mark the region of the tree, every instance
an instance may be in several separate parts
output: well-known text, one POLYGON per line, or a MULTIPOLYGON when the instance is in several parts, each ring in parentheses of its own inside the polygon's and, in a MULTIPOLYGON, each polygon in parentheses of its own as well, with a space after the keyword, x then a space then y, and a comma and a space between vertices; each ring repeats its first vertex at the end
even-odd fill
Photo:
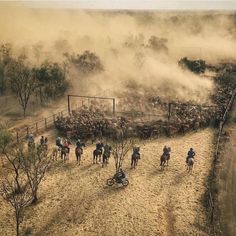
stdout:
POLYGON ((152 35, 148 41, 148 47, 154 50, 158 51, 162 51, 166 53, 168 52, 168 48, 166 44, 167 44, 168 40, 164 38, 158 38, 158 37, 153 35, 153 37, 152 35))
POLYGON ((69 62, 77 71, 83 75, 86 75, 95 73, 100 72, 104 70, 104 68, 100 59, 96 54, 87 50, 80 54, 74 55, 64 54, 69 62))
POLYGON ((16 228, 16 235, 19 236, 20 234, 20 225, 23 221, 23 214, 25 209, 29 204, 30 203, 32 198, 28 184, 27 184, 22 187, 20 192, 16 191, 17 187, 15 180, 14 181, 14 176, 10 176, 13 177, 13 178, 5 177, 5 180, 2 181, 2 185, 0 187, 0 194, 3 198, 6 201, 13 207, 15 212, 16 228))
POLYGON ((22 145, 18 145, 14 147, 11 143, 11 136, 8 132, 5 126, 1 124, 0 129, 0 153, 3 157, 5 161, 5 164, 3 169, 4 173, 1 179, 0 190, 0 194, 6 202, 10 204, 14 209, 15 213, 16 227, 16 235, 18 236, 20 233, 19 227, 23 220, 23 213, 26 207, 32 201, 32 197, 29 186, 28 181, 21 168, 21 162, 23 146, 22 145))
POLYGON ((30 68, 28 68, 25 64, 24 66, 24 61, 21 57, 16 60, 12 60, 9 64, 7 68, 7 74, 11 88, 12 91, 16 96, 20 105, 22 107, 24 118, 26 115, 26 110, 31 96, 35 90, 36 86, 36 81, 30 68))
POLYGON ((65 65, 61 66, 57 63, 53 63, 46 61, 39 68, 35 68, 34 67, 33 72, 37 81, 37 91, 39 95, 41 104, 47 101, 47 102, 51 99, 55 99, 63 95, 67 89, 69 85, 66 79, 66 69, 65 65))
POLYGON ((112 149, 115 162, 115 167, 117 173, 122 166, 124 160, 127 154, 132 148, 134 145, 134 140, 125 138, 125 133, 123 129, 121 129, 123 128, 119 129, 116 135, 116 137, 113 144, 112 145, 112 149))
POLYGON ((6 69, 7 64, 8 65, 12 58, 11 57, 11 46, 8 44, 2 44, 0 47, 0 95, 2 95, 5 91, 7 87, 6 69))
POLYGON ((39 64, 41 53, 42 53, 43 45, 41 42, 38 42, 38 43, 32 46, 33 52, 35 57, 37 61, 37 64, 39 64))
POLYGON ((206 68, 206 64, 204 60, 191 60, 186 57, 182 58, 181 59, 179 62, 179 65, 184 68, 186 68, 192 72, 196 74, 200 74, 205 72, 206 68))
POLYGON ((31 188, 32 198, 32 203, 36 203, 38 199, 37 195, 38 191, 38 188, 45 175, 45 174, 49 167, 51 162, 51 158, 48 155, 47 150, 43 148, 36 149, 34 149, 30 151, 26 155, 22 156, 24 157, 22 161, 22 167, 28 179, 30 188, 31 188))

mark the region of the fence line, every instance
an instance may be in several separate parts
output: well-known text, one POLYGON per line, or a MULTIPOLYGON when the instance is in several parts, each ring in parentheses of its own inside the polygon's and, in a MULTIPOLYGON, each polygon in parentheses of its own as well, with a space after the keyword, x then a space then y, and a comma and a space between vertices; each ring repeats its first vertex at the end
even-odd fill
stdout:
POLYGON ((18 142, 21 140, 25 139, 31 133, 36 135, 43 131, 44 131, 48 130, 54 126, 54 123, 57 117, 63 117, 66 115, 68 115, 68 113, 67 109, 60 111, 52 115, 36 121, 30 124, 23 128, 21 128, 15 131, 13 131, 16 136, 16 141, 18 142))
MULTIPOLYGON (((216 147, 214 155, 214 160, 213 175, 214 179, 215 177, 215 164, 217 161, 219 157, 219 151, 221 139, 222 134, 224 125, 226 122, 228 113, 231 109, 235 99, 236 93, 236 89, 234 89, 230 99, 229 103, 228 103, 219 126, 217 137, 216 147)), ((214 209, 215 211, 214 205, 214 201, 212 197, 212 193, 210 192, 209 191, 208 202, 210 209, 210 215, 211 223, 213 223, 214 219, 214 209)))

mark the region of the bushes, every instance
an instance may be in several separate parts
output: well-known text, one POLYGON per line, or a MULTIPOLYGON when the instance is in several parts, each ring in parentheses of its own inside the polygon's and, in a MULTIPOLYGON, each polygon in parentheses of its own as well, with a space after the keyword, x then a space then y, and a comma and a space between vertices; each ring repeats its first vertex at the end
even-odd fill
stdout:
POLYGON ((33 69, 36 80, 38 85, 37 88, 37 92, 40 98, 41 103, 47 102, 52 99, 53 100, 54 100, 64 94, 68 87, 68 83, 66 79, 66 72, 65 68, 62 68, 58 63, 44 62, 39 68, 35 68, 33 69))
POLYGON ((204 73, 206 69, 206 64, 204 60, 191 60, 186 57, 182 58, 179 62, 179 65, 184 68, 186 68, 192 72, 198 74, 204 73))
POLYGON ((78 55, 72 54, 73 55, 65 54, 65 55, 70 64, 81 74, 84 75, 91 74, 99 72, 101 72, 105 69, 104 68, 100 59, 96 54, 87 50, 80 54, 76 54, 78 55))

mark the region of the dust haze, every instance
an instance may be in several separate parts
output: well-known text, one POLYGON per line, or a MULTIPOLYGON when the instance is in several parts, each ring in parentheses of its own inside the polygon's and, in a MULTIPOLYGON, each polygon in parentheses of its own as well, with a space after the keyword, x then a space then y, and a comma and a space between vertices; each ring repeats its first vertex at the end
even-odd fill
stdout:
POLYGON ((32 64, 42 63, 45 59, 60 62, 64 60, 63 53, 81 53, 87 49, 97 54, 104 65, 104 72, 85 78, 81 78, 71 69, 69 76, 72 84, 71 89, 74 93, 82 92, 88 95, 100 95, 119 96, 130 91, 141 96, 152 94, 167 98, 207 103, 213 89, 213 82, 207 77, 195 75, 178 67, 178 60, 184 56, 194 59, 204 59, 208 63, 216 63, 226 60, 235 60, 236 42, 236 15, 220 12, 201 13, 161 12, 114 12, 53 9, 31 9, 23 7, 0 7, 0 37, 1 43, 11 43, 15 54, 26 54, 32 64), (149 46, 149 40, 152 35, 166 40, 166 50, 159 49, 155 50, 149 46), (35 44, 41 48, 37 59, 34 50, 35 44))

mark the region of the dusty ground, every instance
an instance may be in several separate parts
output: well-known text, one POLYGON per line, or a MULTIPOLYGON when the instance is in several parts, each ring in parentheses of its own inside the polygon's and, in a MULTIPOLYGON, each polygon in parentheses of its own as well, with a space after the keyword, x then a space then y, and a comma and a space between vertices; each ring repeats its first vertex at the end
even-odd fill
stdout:
MULTIPOLYGON (((123 188, 118 186, 106 187, 106 179, 112 176, 114 172, 114 162, 112 158, 108 167, 102 169, 100 165, 93 165, 91 155, 93 147, 86 147, 82 166, 75 165, 75 158, 73 153, 69 162, 65 164, 58 161, 48 174, 39 191, 39 204, 28 210, 24 226, 30 227, 33 235, 93 236, 97 235, 108 236, 124 235, 131 236, 150 236, 154 235, 169 236, 207 235, 207 218, 202 202, 202 198, 206 188, 207 179, 212 159, 212 144, 213 132, 210 128, 201 131, 172 139, 163 138, 156 140, 150 141, 141 146, 142 157, 136 170, 130 170, 130 158, 126 159, 124 164, 130 183, 129 187, 123 188), (170 166, 161 172, 159 165, 159 157, 165 144, 172 147, 170 166), (197 152, 196 162, 192 174, 186 172, 185 161, 186 151, 191 147, 195 148, 197 152)), ((9 207, 0 201, 0 235, 13 235, 13 223, 9 207)))

